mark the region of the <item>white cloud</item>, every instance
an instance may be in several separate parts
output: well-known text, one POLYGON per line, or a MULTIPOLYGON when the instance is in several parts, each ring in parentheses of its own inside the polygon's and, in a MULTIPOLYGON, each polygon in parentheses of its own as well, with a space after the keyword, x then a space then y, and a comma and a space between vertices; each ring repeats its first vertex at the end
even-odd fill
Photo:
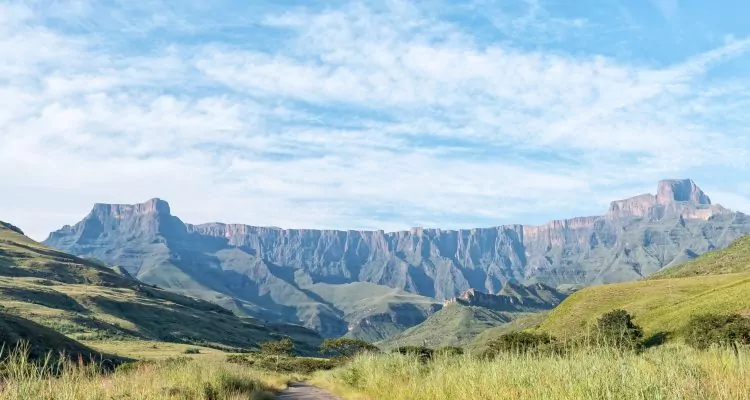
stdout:
MULTIPOLYGON (((737 135, 747 135, 743 89, 749 82, 714 81, 705 75, 713 66, 746 53, 750 42, 741 39, 667 67, 634 64, 600 56, 525 49, 504 41, 486 46, 458 24, 439 20, 408 2, 390 2, 378 9, 357 5, 319 11, 301 10, 260 17, 263 25, 283 33, 284 40, 272 53, 256 43, 213 40, 187 43, 167 38, 159 51, 110 45, 104 32, 76 33, 51 28, 42 8, 0 5, 6 28, 0 30, 0 182, 10 195, 0 196, 1 218, 18 224, 38 239, 65 223, 74 223, 96 202, 138 202, 156 196, 169 200, 175 213, 191 222, 217 220, 289 227, 375 228, 396 229, 418 224, 449 227, 517 222, 520 215, 562 216, 593 212, 626 187, 642 187, 644 183, 703 167, 747 168, 748 146, 737 135), (716 118, 733 121, 729 129, 715 127, 716 118)), ((121 18, 125 36, 170 26, 169 20, 180 20, 173 34, 195 30, 188 18, 160 9, 159 18, 135 30, 126 15, 121 18)), ((82 18, 95 18, 94 10, 83 3, 71 13, 82 18)), ((538 9, 533 22, 553 18, 538 9)))

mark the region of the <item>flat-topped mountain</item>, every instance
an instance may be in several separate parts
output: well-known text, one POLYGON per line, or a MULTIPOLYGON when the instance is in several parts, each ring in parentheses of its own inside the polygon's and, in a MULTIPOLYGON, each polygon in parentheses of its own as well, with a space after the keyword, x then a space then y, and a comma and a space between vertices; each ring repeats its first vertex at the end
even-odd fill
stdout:
POLYGON ((470 289, 497 294, 508 281, 527 285, 538 283, 554 288, 636 280, 649 275, 666 266, 681 263, 713 249, 725 247, 735 239, 750 232, 750 218, 716 204, 691 180, 666 180, 658 183, 657 192, 613 202, 605 215, 552 221, 542 226, 508 225, 486 228, 454 230, 416 228, 401 232, 288 229, 219 223, 191 225, 172 215, 168 204, 158 198, 139 205, 97 205, 81 222, 52 233, 45 242, 49 246, 123 267, 136 278, 181 293, 195 295, 237 311, 267 319, 300 322, 330 336, 344 334, 364 320, 405 320, 418 323, 435 311, 435 303, 453 298, 470 289), (362 283, 393 291, 381 301, 376 295, 367 293, 347 299, 346 307, 334 298, 332 287, 362 283), (353 300, 371 304, 374 297, 379 304, 374 314, 347 312, 353 300))

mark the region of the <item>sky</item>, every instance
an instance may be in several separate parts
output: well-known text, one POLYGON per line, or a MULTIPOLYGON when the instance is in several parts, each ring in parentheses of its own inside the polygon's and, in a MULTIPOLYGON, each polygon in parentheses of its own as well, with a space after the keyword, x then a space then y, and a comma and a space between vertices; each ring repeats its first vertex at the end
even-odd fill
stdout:
POLYGON ((17 225, 40 241, 52 231, 82 219, 95 203, 138 203, 156 197, 169 201, 173 213, 188 223, 221 222, 300 228, 401 230, 416 226, 454 229, 517 223, 540 224, 552 219, 605 213, 609 201, 655 191, 658 179, 692 177, 716 203, 750 213, 750 23, 750 2, 687 0, 469 0, 373 1, 108 0, 0 0, 0 219, 17 225))

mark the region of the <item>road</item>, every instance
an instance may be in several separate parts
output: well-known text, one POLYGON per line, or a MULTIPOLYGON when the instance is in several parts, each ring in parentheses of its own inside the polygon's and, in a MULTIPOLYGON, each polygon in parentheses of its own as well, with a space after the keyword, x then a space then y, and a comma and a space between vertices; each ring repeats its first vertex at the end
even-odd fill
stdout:
POLYGON ((291 383, 289 388, 277 396, 277 400, 343 400, 339 397, 337 397, 322 389, 303 383, 291 383))

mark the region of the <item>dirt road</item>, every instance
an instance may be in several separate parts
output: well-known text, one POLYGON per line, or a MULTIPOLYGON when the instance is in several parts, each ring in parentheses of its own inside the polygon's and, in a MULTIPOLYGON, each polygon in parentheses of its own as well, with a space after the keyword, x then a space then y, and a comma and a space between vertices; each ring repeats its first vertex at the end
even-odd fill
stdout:
POLYGON ((277 396, 277 400, 343 400, 341 399, 322 389, 303 383, 291 383, 289 388, 277 396))

